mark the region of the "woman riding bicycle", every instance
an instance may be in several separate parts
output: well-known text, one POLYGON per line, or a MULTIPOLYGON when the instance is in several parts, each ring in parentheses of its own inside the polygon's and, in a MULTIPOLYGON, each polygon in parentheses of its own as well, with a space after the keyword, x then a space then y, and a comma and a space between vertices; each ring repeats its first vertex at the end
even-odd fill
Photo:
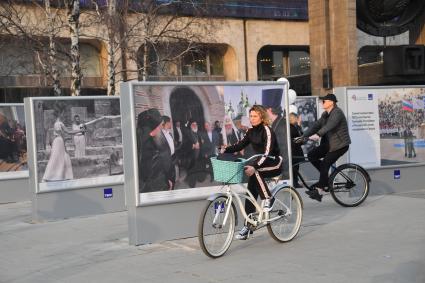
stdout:
MULTIPOLYGON (((256 199, 260 193, 261 200, 265 200, 264 210, 270 209, 273 203, 271 194, 264 178, 274 177, 280 175, 282 170, 282 159, 275 134, 270 127, 270 120, 264 107, 255 104, 249 111, 249 117, 252 128, 249 128, 242 140, 235 144, 222 149, 222 153, 232 153, 240 151, 251 143, 254 154, 262 154, 273 157, 274 159, 263 157, 258 158, 254 163, 245 167, 245 174, 249 176, 248 189, 256 199)), ((248 227, 244 226, 239 233, 236 238, 242 240, 246 240, 250 231, 248 227)), ((256 212, 255 206, 247 200, 245 203, 245 210, 247 215, 256 212)))
POLYGON ((319 182, 315 184, 313 189, 305 192, 314 200, 321 201, 323 193, 325 192, 329 182, 328 173, 331 166, 341 156, 347 151, 351 142, 346 118, 343 112, 336 104, 337 100, 334 94, 329 93, 326 96, 318 98, 322 100, 322 107, 325 111, 319 120, 314 123, 299 139, 300 141, 307 137, 312 140, 317 140, 321 139, 320 145, 312 150, 308 154, 308 159, 320 173, 319 182))

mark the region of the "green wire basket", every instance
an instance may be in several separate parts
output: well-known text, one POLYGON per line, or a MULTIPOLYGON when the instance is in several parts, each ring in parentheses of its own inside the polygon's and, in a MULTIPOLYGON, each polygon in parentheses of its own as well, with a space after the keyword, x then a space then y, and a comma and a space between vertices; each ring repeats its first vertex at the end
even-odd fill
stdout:
POLYGON ((239 159, 242 161, 229 161, 219 160, 215 157, 212 157, 211 160, 214 176, 214 180, 218 182, 231 183, 231 184, 242 183, 244 175, 244 167, 246 163, 246 159, 239 159))

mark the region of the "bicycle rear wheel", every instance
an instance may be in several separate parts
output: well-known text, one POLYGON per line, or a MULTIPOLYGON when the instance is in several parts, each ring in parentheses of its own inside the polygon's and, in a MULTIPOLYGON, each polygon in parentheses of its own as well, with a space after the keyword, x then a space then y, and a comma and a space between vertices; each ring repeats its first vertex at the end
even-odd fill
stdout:
POLYGON ((355 164, 344 164, 337 167, 336 169, 331 175, 329 179, 330 189, 330 193, 332 197, 336 202, 342 206, 347 207, 354 207, 360 205, 366 198, 369 192, 369 181, 366 175, 361 167, 355 164))
POLYGON ((201 248, 206 255, 212 258, 216 258, 222 256, 229 248, 233 239, 236 220, 236 210, 233 204, 228 202, 229 198, 226 196, 220 196, 208 202, 201 215, 198 228, 198 237, 201 248), (226 223, 224 223, 225 217, 227 210, 228 212, 226 223))
POLYGON ((296 236, 299 231, 302 220, 303 211, 302 210, 303 205, 302 204, 301 198, 296 190, 290 187, 282 187, 275 192, 274 196, 275 200, 272 208, 269 214, 269 220, 278 217, 277 219, 267 224, 267 228, 272 238, 279 242, 287 242, 292 240, 296 236))

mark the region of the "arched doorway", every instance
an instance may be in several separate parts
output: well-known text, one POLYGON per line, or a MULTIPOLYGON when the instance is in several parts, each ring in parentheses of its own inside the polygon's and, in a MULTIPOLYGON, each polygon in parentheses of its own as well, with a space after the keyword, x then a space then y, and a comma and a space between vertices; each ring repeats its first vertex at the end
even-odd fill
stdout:
POLYGON ((194 91, 189 88, 185 87, 178 87, 171 92, 170 99, 170 105, 171 113, 173 121, 180 121, 183 126, 190 119, 195 120, 198 124, 200 129, 204 128, 200 125, 203 125, 205 120, 204 111, 202 104, 200 100, 194 91))

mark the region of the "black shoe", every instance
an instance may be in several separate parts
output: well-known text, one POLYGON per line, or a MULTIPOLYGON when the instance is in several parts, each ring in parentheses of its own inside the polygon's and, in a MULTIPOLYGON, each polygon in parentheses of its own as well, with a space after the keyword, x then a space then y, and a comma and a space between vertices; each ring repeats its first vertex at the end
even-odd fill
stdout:
POLYGON ((322 187, 318 182, 314 184, 310 187, 314 189, 311 190, 317 190, 317 188, 321 188, 323 191, 328 192, 329 192, 329 188, 327 187, 323 187, 322 189, 322 187))
POLYGON ((306 190, 305 193, 310 196, 314 193, 315 189, 311 189, 313 190, 306 190))
POLYGON ((311 194, 309 194, 309 197, 312 199, 316 200, 320 202, 322 201, 322 197, 323 197, 317 190, 316 188, 315 190, 311 191, 311 194))

